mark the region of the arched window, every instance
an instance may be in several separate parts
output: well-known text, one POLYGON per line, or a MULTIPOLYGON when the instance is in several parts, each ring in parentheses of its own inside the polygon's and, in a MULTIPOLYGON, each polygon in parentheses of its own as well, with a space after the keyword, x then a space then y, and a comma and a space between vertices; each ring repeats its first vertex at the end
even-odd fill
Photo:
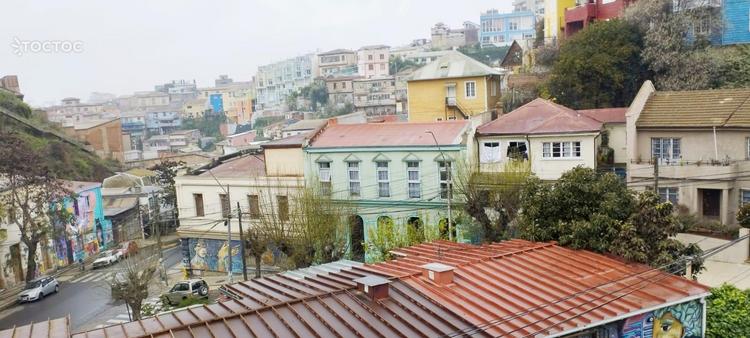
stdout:
POLYGON ((349 220, 350 230, 350 246, 352 255, 352 259, 357 261, 364 262, 364 249, 363 245, 364 239, 364 223, 362 217, 356 215, 352 215, 349 220))
POLYGON ((413 244, 421 243, 425 241, 424 228, 423 223, 419 217, 410 217, 407 221, 407 234, 410 242, 413 244))

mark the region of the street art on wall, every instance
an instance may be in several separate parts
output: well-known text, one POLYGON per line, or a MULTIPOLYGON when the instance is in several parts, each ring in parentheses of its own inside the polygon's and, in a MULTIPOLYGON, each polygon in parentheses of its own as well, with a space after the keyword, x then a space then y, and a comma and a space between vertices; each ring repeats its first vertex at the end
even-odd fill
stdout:
POLYGON ((639 338, 643 337, 664 338, 697 338, 702 336, 703 328, 703 305, 697 300, 689 302, 683 303, 659 309, 651 312, 628 318, 623 323, 621 338, 639 338))
MULTIPOLYGON (((189 238, 189 255, 188 260, 192 269, 212 271, 226 272, 229 264, 230 249, 227 240, 203 239, 189 238)), ((233 240, 231 245, 232 267, 232 272, 242 272, 242 266, 240 252, 240 242, 233 240)))
POLYGON ((75 216, 75 221, 71 224, 59 225, 65 228, 66 237, 59 237, 54 240, 55 257, 59 265, 66 265, 96 254, 100 251, 113 245, 113 233, 111 221, 104 218, 103 203, 100 186, 92 189, 77 192, 76 199, 69 198, 65 200, 63 204, 67 212, 75 216))

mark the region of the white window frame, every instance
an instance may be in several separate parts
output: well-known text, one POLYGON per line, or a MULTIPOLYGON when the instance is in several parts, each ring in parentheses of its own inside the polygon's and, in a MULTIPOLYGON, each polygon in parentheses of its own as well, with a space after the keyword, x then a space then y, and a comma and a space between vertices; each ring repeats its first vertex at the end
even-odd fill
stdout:
POLYGON ((542 154, 543 159, 547 160, 570 159, 578 159, 582 158, 582 148, 581 141, 552 141, 550 142, 543 142, 543 147, 542 154), (559 156, 555 156, 555 151, 556 147, 559 156))
POLYGON ((474 99, 477 97, 476 88, 476 81, 465 81, 464 85, 465 93, 465 98, 468 99, 474 99), (471 86, 471 91, 470 89, 471 86))
POLYGON ((331 193, 332 184, 331 181, 331 169, 332 163, 327 161, 325 162, 318 162, 318 173, 320 186, 323 194, 327 195, 331 193))
POLYGON ((673 204, 673 205, 677 205, 679 202, 679 187, 660 187, 658 191, 659 196, 662 201, 665 202, 669 202, 673 204))
POLYGON ((406 161, 407 171, 407 194, 409 198, 421 198, 421 184, 420 165, 420 161, 406 161), (416 172, 416 179, 412 179, 410 174, 413 172, 416 172), (416 164, 416 166, 412 166, 412 164, 416 164), (415 188, 412 189, 413 184, 415 188))
POLYGON ((391 197, 390 188, 390 184, 389 165, 387 161, 376 161, 376 180, 378 183, 378 197, 391 197), (385 178, 381 178, 381 173, 384 173, 385 178))
MULTIPOLYGON (((442 199, 447 199, 449 192, 450 188, 448 184, 448 178, 452 175, 452 162, 447 159, 444 162, 441 158, 437 163, 438 167, 439 196, 442 199), (444 180, 441 175, 443 173, 447 174, 444 180), (451 171, 449 174, 448 171, 449 170, 451 171)), ((450 186, 454 185, 451 178, 450 186)))
POLYGON ((509 148, 515 143, 517 148, 519 144, 524 144, 526 148, 526 151, 522 154, 525 160, 529 159, 528 158, 529 145, 527 141, 525 140, 511 140, 507 142, 504 153, 501 152, 501 154, 505 154, 506 157, 508 157, 507 153, 509 148))
POLYGON ((657 158, 661 164, 673 164, 677 163, 681 159, 682 149, 681 142, 681 138, 671 137, 652 137, 651 140, 651 158, 657 158), (655 142, 658 142, 658 151, 656 151, 655 142), (666 154, 664 150, 665 146, 668 147, 666 154), (668 155, 665 157, 663 157, 664 154, 668 155))
POLYGON ((498 93, 497 92, 498 87, 497 82, 496 80, 490 80, 491 82, 491 94, 493 97, 497 96, 498 93))
POLYGON ((361 179, 360 162, 353 161, 351 162, 347 162, 347 168, 349 183, 349 192, 351 197, 361 197, 361 179), (352 178, 352 174, 356 173, 356 179, 352 178))
POLYGON ((740 205, 743 205, 747 203, 750 203, 750 189, 740 189, 740 205), (744 195, 745 195, 746 192, 748 195, 748 199, 746 200, 744 195))
POLYGON ((496 163, 502 161, 501 142, 498 140, 490 140, 486 141, 482 141, 480 152, 480 163, 496 163))

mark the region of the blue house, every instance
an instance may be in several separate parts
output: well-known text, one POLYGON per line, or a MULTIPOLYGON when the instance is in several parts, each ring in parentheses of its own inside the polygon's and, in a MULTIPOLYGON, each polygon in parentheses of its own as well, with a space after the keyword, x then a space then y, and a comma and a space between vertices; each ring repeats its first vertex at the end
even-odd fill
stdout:
POLYGON ((723 0, 723 21, 722 44, 725 45, 742 44, 750 42, 750 0, 723 0))
POLYGON ((501 13, 494 9, 481 13, 480 20, 480 42, 482 46, 507 46, 512 44, 514 40, 531 40, 535 38, 536 30, 536 15, 531 11, 523 11, 507 13, 501 13))

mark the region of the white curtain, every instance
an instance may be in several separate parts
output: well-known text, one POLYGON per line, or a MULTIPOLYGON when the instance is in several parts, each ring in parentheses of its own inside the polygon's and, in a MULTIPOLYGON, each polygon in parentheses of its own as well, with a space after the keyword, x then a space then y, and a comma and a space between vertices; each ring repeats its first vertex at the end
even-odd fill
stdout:
POLYGON ((480 163, 492 163, 499 162, 501 158, 500 146, 500 142, 483 142, 480 149, 480 163))

